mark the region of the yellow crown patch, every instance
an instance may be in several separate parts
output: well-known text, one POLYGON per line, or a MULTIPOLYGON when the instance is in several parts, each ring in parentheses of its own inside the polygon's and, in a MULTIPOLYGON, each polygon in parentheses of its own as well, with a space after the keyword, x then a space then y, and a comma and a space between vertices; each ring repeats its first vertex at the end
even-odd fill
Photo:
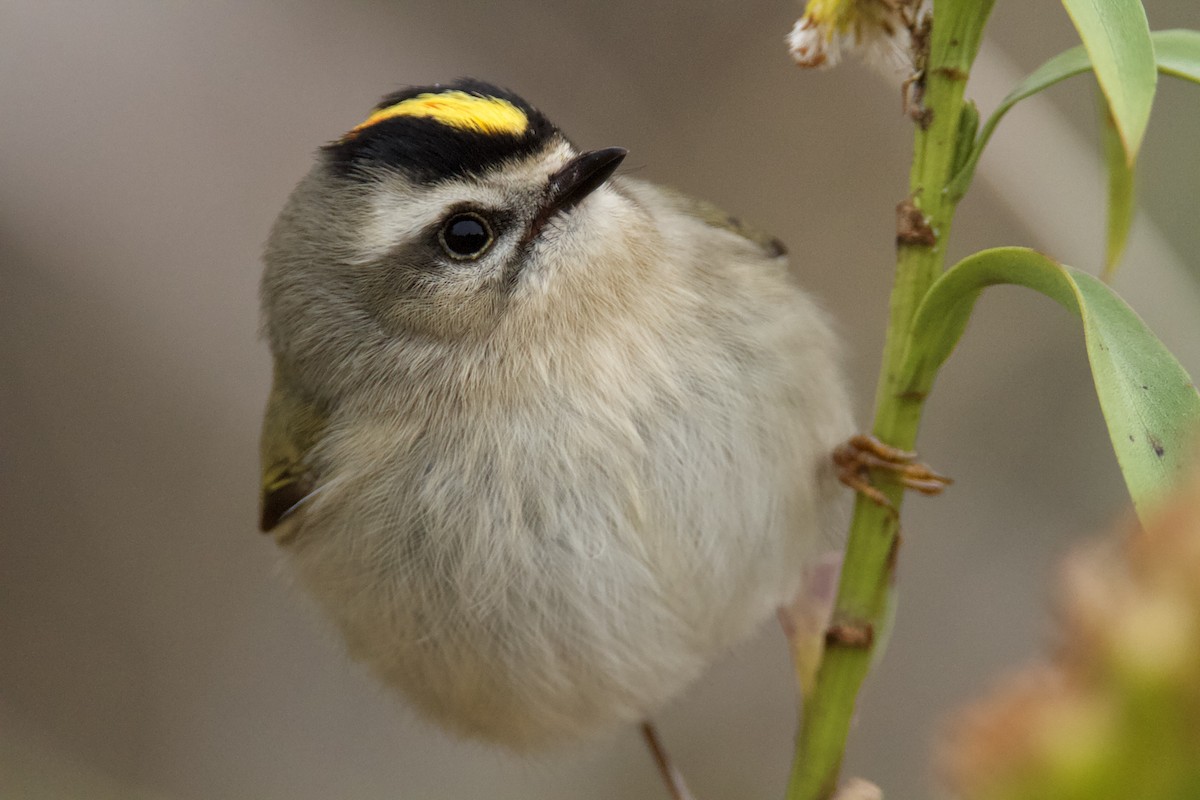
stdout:
POLYGON ((525 132, 529 124, 529 120, 523 111, 508 101, 500 98, 474 95, 460 90, 451 90, 443 92, 427 92, 374 111, 369 117, 350 131, 346 136, 352 136, 385 120, 406 116, 432 119, 444 125, 468 131, 490 135, 504 134, 519 135, 525 132))

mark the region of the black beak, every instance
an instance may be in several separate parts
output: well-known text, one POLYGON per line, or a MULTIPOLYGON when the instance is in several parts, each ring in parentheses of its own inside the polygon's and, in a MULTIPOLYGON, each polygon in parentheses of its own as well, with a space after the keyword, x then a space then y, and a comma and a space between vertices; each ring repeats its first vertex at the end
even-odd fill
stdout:
POLYGON ((613 174, 628 152, 625 148, 611 147, 581 154, 566 164, 549 179, 547 190, 542 206, 532 224, 526 240, 536 237, 546 222, 555 215, 570 210, 603 184, 613 174))

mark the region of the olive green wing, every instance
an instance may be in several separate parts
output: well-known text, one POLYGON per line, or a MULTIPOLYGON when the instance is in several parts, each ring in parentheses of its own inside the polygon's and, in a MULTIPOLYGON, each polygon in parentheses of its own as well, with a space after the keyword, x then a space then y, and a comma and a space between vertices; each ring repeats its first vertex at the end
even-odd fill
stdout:
POLYGON ((730 231, 757 245, 766 257, 779 257, 787 254, 786 246, 777 238, 759 229, 744 223, 738 218, 728 214, 713 204, 700 200, 668 187, 658 187, 666 199, 682 212, 699 219, 713 227, 730 231))
MULTIPOLYGON (((296 390, 277 366, 267 406, 260 445, 261 468, 260 509, 260 530, 270 532, 282 523, 317 486, 317 477, 310 462, 310 452, 323 435, 327 424, 327 417, 296 390)), ((287 530, 275 533, 282 540, 287 538, 287 530)))

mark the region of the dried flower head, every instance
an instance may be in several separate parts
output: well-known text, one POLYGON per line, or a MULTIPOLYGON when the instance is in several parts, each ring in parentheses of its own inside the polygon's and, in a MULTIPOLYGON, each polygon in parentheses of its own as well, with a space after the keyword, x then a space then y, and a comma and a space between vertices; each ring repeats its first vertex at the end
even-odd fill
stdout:
POLYGON ((831 67, 839 62, 843 49, 855 52, 864 62, 891 77, 905 77, 914 71, 917 60, 914 50, 914 33, 929 10, 929 0, 809 0, 804 14, 787 36, 789 50, 797 64, 803 67, 831 67))

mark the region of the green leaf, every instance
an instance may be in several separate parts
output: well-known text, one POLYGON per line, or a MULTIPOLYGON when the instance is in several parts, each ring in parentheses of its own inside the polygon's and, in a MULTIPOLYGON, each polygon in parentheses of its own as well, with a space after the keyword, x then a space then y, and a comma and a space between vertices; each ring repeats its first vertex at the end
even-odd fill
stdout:
POLYGON ((1076 46, 1051 58, 1015 86, 1000 104, 993 116, 1001 116, 1019 101, 1039 92, 1066 78, 1091 70, 1092 66, 1086 50, 1081 46, 1076 46))
POLYGON ((997 126, 1011 108, 1019 102, 1067 78, 1089 71, 1092 65, 1083 46, 1077 46, 1053 57, 1017 84, 1000 103, 983 125, 970 156, 963 167, 948 184, 948 192, 953 200, 961 199, 972 179, 979 159, 997 126))
POLYGON ((1158 69, 1166 74, 1200 83, 1200 31, 1180 29, 1155 32, 1152 36, 1158 69))
MULTIPOLYGON (((1126 160, 1110 109, 1105 106, 1102 132, 1103 146, 1108 178, 1108 212, 1105 267, 1102 277, 1106 282, 1111 281, 1125 248, 1134 213, 1134 164, 1126 160)), ((1157 67, 1163 73, 1200 83, 1200 31, 1178 29, 1151 33, 1157 67)))
POLYGON ((934 284, 917 311, 902 370, 901 391, 919 396, 929 393, 937 373, 961 337, 978 296, 987 285, 1020 284, 1048 296, 1080 317, 1096 390, 1122 474, 1139 515, 1143 517, 1190 466, 1200 428, 1200 395, 1187 373, 1135 313, 1108 286, 1088 274, 1060 264, 1038 252, 1023 248, 998 248, 974 254, 947 271, 934 284))
MULTIPOLYGON (((954 200, 961 199, 972 179, 978 160, 1000 121, 1015 104, 1068 78, 1087 72, 1092 69, 1090 58, 1083 46, 1077 46, 1054 56, 1017 84, 991 114, 981 129, 970 156, 948 186, 948 190, 954 200)), ((1157 68, 1164 73, 1200 83, 1200 31, 1177 29, 1151 33, 1157 68)))
POLYGON ((980 122, 980 116, 976 104, 970 100, 963 102, 958 128, 952 165, 953 174, 957 175, 968 162, 972 154, 980 122))
POLYGON ((1061 0, 1079 34, 1113 114, 1124 148, 1127 162, 1133 164, 1148 124, 1157 78, 1154 49, 1141 0, 1061 0))
POLYGON ((1115 273, 1125 248, 1134 213, 1134 166, 1126 161, 1122 147, 1111 112, 1105 104, 1103 112, 1102 135, 1104 156, 1107 168, 1108 186, 1108 207, 1105 263, 1102 275, 1103 280, 1110 282, 1115 273))

